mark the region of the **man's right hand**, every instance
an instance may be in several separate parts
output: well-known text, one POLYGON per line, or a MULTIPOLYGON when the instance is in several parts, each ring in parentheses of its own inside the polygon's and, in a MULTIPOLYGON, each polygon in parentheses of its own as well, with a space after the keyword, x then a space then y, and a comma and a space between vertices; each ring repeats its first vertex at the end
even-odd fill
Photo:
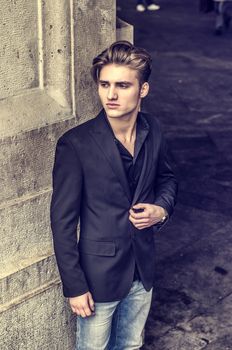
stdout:
POLYGON ((84 294, 76 297, 73 297, 69 298, 69 301, 72 311, 78 315, 82 317, 86 317, 89 316, 94 315, 94 302, 92 296, 90 292, 88 292, 84 294))

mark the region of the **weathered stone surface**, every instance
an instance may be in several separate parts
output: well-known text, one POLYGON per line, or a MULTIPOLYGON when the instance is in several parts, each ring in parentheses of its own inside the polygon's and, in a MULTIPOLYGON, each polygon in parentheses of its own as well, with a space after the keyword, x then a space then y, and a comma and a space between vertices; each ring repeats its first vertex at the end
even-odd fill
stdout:
POLYGON ((1 350, 70 350, 74 349, 75 339, 75 320, 66 304, 61 296, 60 284, 51 284, 34 294, 28 295, 24 301, 17 304, 13 307, 0 314, 0 338, 1 350))
MULTIPOLYGON (((176 208, 174 216, 163 230, 156 236, 155 243, 156 241, 157 260, 162 266, 162 262, 170 255, 170 250, 173 254, 177 253, 181 254, 185 248, 190 246, 194 243, 195 244, 201 240, 203 232, 214 232, 214 230, 219 230, 221 227, 221 222, 225 220, 225 216, 213 213, 210 213, 205 210, 201 210, 193 207, 191 208, 179 203, 176 208), (201 227, 199 230, 199 221, 201 222, 201 227), (204 220, 207 214, 208 220, 204 220), (194 220, 197 216, 198 221, 194 220), (191 227, 191 230, 188 228, 191 227)), ((180 183, 181 188, 183 184, 180 183)))
MULTIPOLYGON (((180 325, 186 333, 190 334, 197 339, 204 339, 206 344, 210 344, 206 349, 211 349, 211 343, 213 345, 212 349, 214 349, 217 342, 218 346, 222 341, 223 338, 231 341, 232 318, 231 320, 232 302, 232 296, 231 294, 221 299, 211 308, 207 310, 204 314, 198 315, 191 320, 186 324, 180 325)), ((221 349, 225 350, 227 345, 232 343, 224 342, 221 349)))
POLYGON ((116 21, 116 40, 126 40, 132 43, 133 43, 134 38, 133 31, 133 26, 124 21, 119 18, 117 18, 116 21))
POLYGON ((2 233, 0 251, 0 277, 6 276, 13 268, 17 269, 24 265, 24 260, 37 257, 42 257, 52 252, 51 243, 51 239, 49 219, 49 206, 51 189, 35 196, 29 197, 22 201, 18 201, 14 204, 4 208, 0 212, 1 231, 2 233))
POLYGON ((2 143, 5 139, 9 143, 8 137, 15 136, 31 130, 38 129, 54 123, 60 120, 62 121, 72 118, 71 109, 62 107, 42 90, 38 89, 34 89, 22 95, 14 96, 7 99, 0 100, 1 115, 0 128, 0 138, 2 143))
MULTIPOLYGON (((76 119, 71 117, 69 115, 63 115, 64 120, 56 123, 32 130, 13 136, 0 139, 0 145, 1 149, 0 156, 0 176, 1 180, 0 203, 0 208, 3 206, 9 204, 4 204, 5 201, 13 200, 27 195, 31 196, 51 186, 51 171, 53 164, 56 141, 66 130, 76 125, 76 119)), ((44 111, 45 115, 43 115, 45 125, 45 116, 48 116, 47 120, 49 120, 49 111, 44 111)), ((41 122, 42 117, 41 115, 40 122, 41 122)))
POLYGON ((80 122, 93 118, 101 108, 97 95, 97 89, 90 75, 90 68, 94 57, 110 45, 116 38, 116 6, 115 1, 96 0, 92 1, 81 0, 74 2, 74 63, 75 91, 79 91, 76 97, 76 111, 80 122), (86 38, 88 38, 88 43, 86 42, 86 38))
POLYGON ((50 284, 59 281, 59 277, 55 259, 53 254, 51 249, 49 253, 47 250, 47 257, 45 251, 43 255, 41 254, 30 256, 32 252, 23 258, 15 261, 14 268, 10 269, 10 266, 6 266, 4 273, 0 278, 0 313, 7 309, 11 308, 13 305, 23 301, 25 296, 32 294, 37 290, 42 287, 50 284))
POLYGON ((1 62, 0 69, 0 98, 6 98, 15 94, 22 90, 34 88, 39 86, 38 50, 37 45, 38 28, 37 27, 38 20, 37 7, 37 1, 26 0, 8 1, 0 0, 1 16, 0 31, 1 35, 0 46, 0 58, 1 62), (26 28, 30 28, 30 30, 26 30, 26 28))
POLYGON ((73 107, 73 61, 73 34, 72 9, 69 1, 52 0, 48 0, 41 3, 42 28, 41 28, 43 40, 43 45, 41 48, 41 54, 43 61, 44 80, 43 83, 47 93, 61 105, 67 107, 73 107))

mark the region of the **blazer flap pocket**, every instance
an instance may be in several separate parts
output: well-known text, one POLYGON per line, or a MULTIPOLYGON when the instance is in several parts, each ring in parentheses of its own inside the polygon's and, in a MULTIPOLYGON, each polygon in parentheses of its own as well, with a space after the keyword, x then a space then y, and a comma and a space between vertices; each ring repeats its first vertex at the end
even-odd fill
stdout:
POLYGON ((113 242, 96 241, 92 240, 84 239, 80 239, 79 242, 79 248, 80 252, 87 254, 102 256, 114 256, 116 251, 115 243, 113 242))

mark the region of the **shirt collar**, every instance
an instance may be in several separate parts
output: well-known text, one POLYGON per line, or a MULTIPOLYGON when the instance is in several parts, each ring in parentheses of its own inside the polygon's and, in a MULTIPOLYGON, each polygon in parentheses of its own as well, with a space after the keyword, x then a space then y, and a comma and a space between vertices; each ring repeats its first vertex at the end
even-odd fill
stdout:
MULTIPOLYGON (((136 135, 135 148, 134 152, 133 163, 135 163, 139 153, 144 143, 146 138, 149 131, 149 125, 145 117, 142 112, 139 112, 137 118, 136 135)), ((105 111, 104 112, 104 118, 107 124, 108 125, 114 139, 116 140, 113 130, 107 117, 105 111)))

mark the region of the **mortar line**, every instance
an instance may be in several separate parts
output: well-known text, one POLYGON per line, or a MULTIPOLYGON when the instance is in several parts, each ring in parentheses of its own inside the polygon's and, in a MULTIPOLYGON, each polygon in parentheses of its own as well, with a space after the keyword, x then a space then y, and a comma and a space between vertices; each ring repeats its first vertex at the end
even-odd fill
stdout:
POLYGON ((4 201, 1 205, 0 203, 0 210, 5 209, 12 206, 16 205, 22 202, 25 202, 38 197, 44 194, 48 193, 52 191, 52 187, 48 187, 44 189, 36 192, 27 194, 15 199, 12 199, 4 201))
MULTIPOLYGON (((20 262, 16 260, 14 261, 7 261, 7 270, 5 267, 6 263, 2 264, 1 269, 4 270, 4 274, 2 271, 0 274, 0 284, 2 280, 6 279, 10 276, 14 276, 21 273, 31 267, 35 265, 39 265, 45 261, 47 262, 51 259, 54 259, 54 253, 53 249, 48 249, 45 255, 45 251, 44 250, 44 255, 35 255, 31 256, 26 259, 23 259, 23 264, 20 264, 20 262), (3 269, 2 266, 2 265, 3 265, 3 269)), ((2 295, 1 297, 0 295, 0 301, 1 299, 2 295)))
POLYGON ((36 296, 44 292, 49 289, 55 285, 59 285, 61 283, 59 278, 56 279, 37 288, 36 288, 32 291, 25 293, 20 296, 1 306, 0 307, 0 314, 18 305, 23 303, 36 296))

